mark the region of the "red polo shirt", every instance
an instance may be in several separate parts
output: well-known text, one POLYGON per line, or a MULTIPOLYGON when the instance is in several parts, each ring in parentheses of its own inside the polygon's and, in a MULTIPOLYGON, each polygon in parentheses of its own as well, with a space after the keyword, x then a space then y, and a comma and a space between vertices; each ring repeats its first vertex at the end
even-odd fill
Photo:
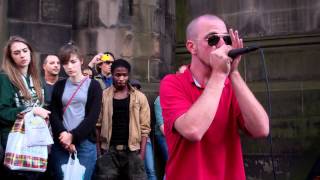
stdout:
POLYGON ((203 137, 200 142, 192 142, 186 139, 177 132, 174 128, 174 124, 175 120, 187 111, 203 92, 203 88, 196 86, 191 74, 189 67, 183 74, 176 74, 168 75, 161 81, 160 90, 160 98, 164 120, 166 140, 168 145, 169 157, 166 167, 166 180, 226 180, 245 180, 245 175, 243 163, 240 139, 239 134, 239 128, 244 129, 244 124, 243 119, 236 99, 233 93, 230 80, 228 78, 225 82, 225 86, 222 93, 217 111, 213 121, 209 128, 203 137))

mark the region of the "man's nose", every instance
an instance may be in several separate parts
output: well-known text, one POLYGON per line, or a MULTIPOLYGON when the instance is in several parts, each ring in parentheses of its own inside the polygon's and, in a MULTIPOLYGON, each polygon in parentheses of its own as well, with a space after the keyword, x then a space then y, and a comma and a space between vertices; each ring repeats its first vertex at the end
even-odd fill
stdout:
POLYGON ((119 80, 123 81, 124 80, 124 76, 120 76, 119 79, 119 80))

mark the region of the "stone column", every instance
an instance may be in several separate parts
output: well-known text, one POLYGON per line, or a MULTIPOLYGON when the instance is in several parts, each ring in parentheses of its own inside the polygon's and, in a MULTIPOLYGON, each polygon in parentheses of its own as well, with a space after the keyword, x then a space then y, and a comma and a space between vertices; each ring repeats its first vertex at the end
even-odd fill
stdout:
POLYGON ((7 15, 6 17, 7 11, 7 0, 0 0, 0 35, 1 33, 0 40, 0 46, 1 48, 0 55, 2 61, 2 50, 8 37, 7 32, 7 15))
POLYGON ((144 0, 80 0, 76 2, 74 34, 74 38, 79 44, 82 50, 86 53, 88 57, 87 61, 89 61, 93 55, 99 52, 110 51, 118 58, 123 58, 129 61, 132 66, 132 78, 138 79, 143 82, 159 82, 159 71, 168 71, 167 62, 170 62, 173 55, 174 25, 174 19, 175 11, 174 6, 174 1, 144 0), (166 7, 172 8, 162 9, 166 7))

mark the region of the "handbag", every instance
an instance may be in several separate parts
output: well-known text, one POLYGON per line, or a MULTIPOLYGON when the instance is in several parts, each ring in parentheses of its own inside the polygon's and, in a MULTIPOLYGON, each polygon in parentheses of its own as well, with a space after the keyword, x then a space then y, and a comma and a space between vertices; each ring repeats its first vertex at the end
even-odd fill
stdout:
POLYGON ((63 180, 83 180, 86 168, 82 165, 80 163, 78 158, 77 157, 77 152, 72 153, 74 154, 70 153, 68 163, 61 166, 63 173, 64 177, 63 180), (72 155, 74 155, 74 159, 73 160, 72 155))
POLYGON ((32 171, 43 172, 46 170, 47 166, 48 154, 48 150, 47 146, 25 146, 26 135, 25 134, 24 119, 17 119, 14 124, 9 134, 5 152, 4 163, 5 166, 12 170, 19 170, 32 171))

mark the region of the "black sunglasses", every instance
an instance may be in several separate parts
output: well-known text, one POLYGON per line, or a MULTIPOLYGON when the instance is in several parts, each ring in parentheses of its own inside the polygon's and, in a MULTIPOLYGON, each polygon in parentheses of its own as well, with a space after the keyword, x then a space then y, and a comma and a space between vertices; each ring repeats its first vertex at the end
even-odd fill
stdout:
POLYGON ((208 44, 210 46, 212 46, 217 45, 220 40, 220 38, 224 38, 223 39, 226 45, 232 45, 232 41, 230 36, 228 35, 211 35, 211 36, 207 38, 208 44))
POLYGON ((109 64, 107 65, 114 63, 110 61, 105 61, 102 63, 109 64))

